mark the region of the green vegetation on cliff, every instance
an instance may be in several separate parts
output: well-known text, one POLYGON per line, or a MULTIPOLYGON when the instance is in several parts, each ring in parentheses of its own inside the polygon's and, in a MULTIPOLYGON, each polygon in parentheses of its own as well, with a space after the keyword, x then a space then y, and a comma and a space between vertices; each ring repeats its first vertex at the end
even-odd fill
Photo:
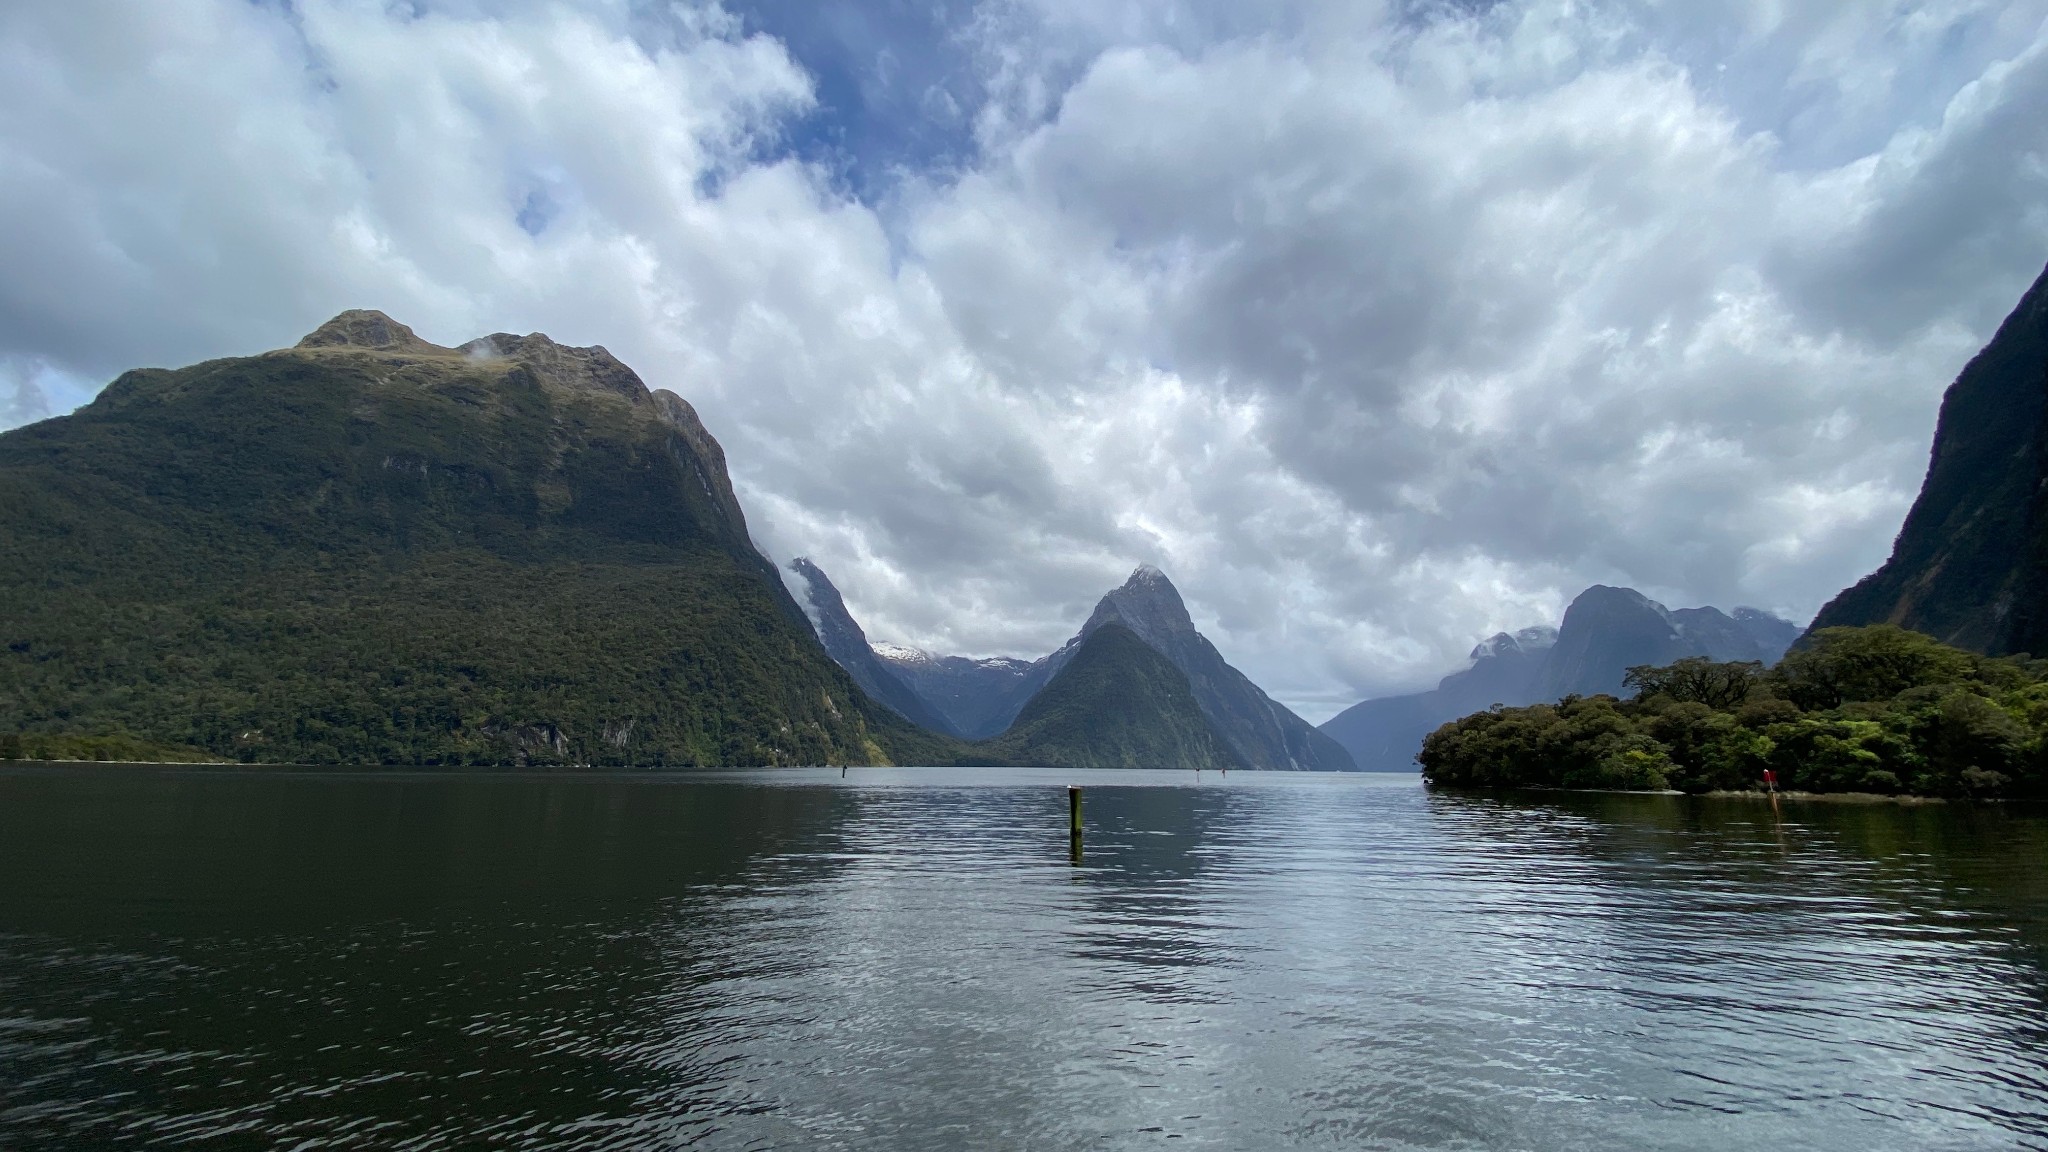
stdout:
POLYGON ((1689 792, 1756 789, 1769 769, 1782 789, 1959 797, 2032 797, 2048 793, 2048 660, 1982 657, 1890 625, 1820 628, 1768 672, 1759 664, 1686 659, 1667 666, 1629 669, 1633 699, 1567 696, 1556 704, 1486 710, 1442 726, 1425 740, 1419 759, 1426 781, 1436 785, 1640 789, 1677 789, 1689 792))
POLYGON ((500 334, 454 350, 433 346, 377 312, 342 315, 289 351, 123 375, 78 413, 0 434, 0 729, 24 740, 120 736, 244 761, 433 764, 717 764, 953 762, 966 750, 871 703, 824 652, 770 564, 753 549, 718 446, 680 397, 650 390, 607 352, 500 334))
POLYGON ((1121 623, 1098 625, 1060 671, 1024 708, 1005 734, 976 746, 994 758, 1010 763, 1079 768, 1141 768, 1222 769, 1242 766, 1202 713, 1185 674, 1121 623))

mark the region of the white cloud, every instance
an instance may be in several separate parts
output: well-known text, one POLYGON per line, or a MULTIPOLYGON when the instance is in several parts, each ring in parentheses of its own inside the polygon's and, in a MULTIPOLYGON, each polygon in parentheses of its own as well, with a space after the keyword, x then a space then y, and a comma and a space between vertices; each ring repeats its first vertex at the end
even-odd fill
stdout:
POLYGON ((1482 634, 1549 618, 1587 582, 1626 582, 1678 603, 1754 603, 1803 614, 1879 561, 1920 477, 1939 391, 2048 259, 2048 4, 2030 1, 1836 6, 1525 3, 1484 6, 987 1, 959 29, 990 99, 974 118, 979 157, 966 172, 911 173, 887 202, 861 203, 777 148, 815 98, 798 62, 721 10, 612 2, 388 5, 362 0, 30 0, 0 13, 0 246, 0 345, 10 423, 68 395, 35 383, 279 346, 345 306, 378 306, 448 343, 499 329, 609 345, 650 380, 691 397, 725 445, 760 540, 823 564, 875 638, 971 652, 1039 653, 1069 635, 1098 594, 1140 560, 1166 566, 1229 658, 1315 718, 1367 692, 1434 679, 1482 634))

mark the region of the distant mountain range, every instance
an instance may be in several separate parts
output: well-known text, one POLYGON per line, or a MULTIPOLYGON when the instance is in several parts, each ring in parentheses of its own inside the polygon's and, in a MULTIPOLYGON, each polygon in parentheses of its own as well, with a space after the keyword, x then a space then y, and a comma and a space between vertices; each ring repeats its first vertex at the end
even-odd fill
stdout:
POLYGON ((878 643, 871 645, 872 654, 905 684, 959 736, 972 740, 988 738, 1003 733, 1030 697, 1047 682, 1047 670, 1039 662, 1009 657, 976 658, 952 655, 938 656, 914 648, 878 643))
MULTIPOLYGON (((2044 269, 1988 344, 1966 365, 1943 398, 1926 479, 1885 564, 1820 609, 1810 629, 1891 623, 1982 654, 2048 654, 2048 269, 2044 269)), ((1632 664, 1660 664, 1693 654, 1721 660, 1776 660, 1798 636, 1795 625, 1752 609, 1667 611, 1630 590, 1594 587, 1573 603, 1554 639, 1544 629, 1498 636, 1474 649, 1471 667, 1444 679, 1434 691, 1362 702, 1322 725, 1367 769, 1409 770, 1423 736, 1444 722, 1496 704, 1518 705, 1619 690, 1622 670, 1632 664)))
MULTIPOLYGON (((1238 764, 1252 769, 1344 771, 1355 767, 1345 749, 1268 696, 1225 660, 1195 627, 1176 588, 1162 572, 1148 565, 1139 567, 1125 584, 1104 596, 1076 636, 1053 653, 1030 663, 1009 659, 975 660, 883 645, 835 656, 850 670, 875 659, 943 719, 949 730, 969 739, 986 740, 1007 732, 1098 630, 1118 624, 1163 657, 1189 681, 1196 705, 1238 764)), ((862 635, 836 590, 815 564, 791 565, 808 583, 812 613, 821 636, 862 635)))
POLYGON ((2048 656, 2048 270, 2043 271, 1990 341, 1964 368, 1943 397, 1925 482, 1883 566, 1835 598, 1818 613, 1812 627, 1890 623, 1928 634, 1946 643, 1988 654, 2024 652, 2048 656))
POLYGON ((1738 608, 1730 615, 1712 607, 1670 610, 1634 590, 1596 585, 1583 592, 1568 608, 1560 628, 1536 627, 1496 635, 1474 648, 1469 668, 1445 677, 1433 691, 1362 701, 1321 725, 1321 730, 1345 746, 1361 769, 1372 771, 1415 771, 1414 757, 1427 734, 1446 722, 1498 704, 1517 706, 1573 695, 1621 694, 1624 671, 1633 665, 1662 665, 1687 656, 1776 663, 1800 633, 1797 625, 1756 609, 1738 608))

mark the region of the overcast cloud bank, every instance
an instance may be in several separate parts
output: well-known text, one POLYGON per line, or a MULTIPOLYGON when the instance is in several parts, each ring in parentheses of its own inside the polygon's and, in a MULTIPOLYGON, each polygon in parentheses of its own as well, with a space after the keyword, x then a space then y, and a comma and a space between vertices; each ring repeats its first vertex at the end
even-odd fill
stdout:
POLYGON ((1940 392, 2048 260, 2048 0, 1836 6, 1534 3, 1489 5, 992 2, 948 9, 915 93, 873 105, 953 142, 829 163, 804 144, 824 117, 818 75, 746 7, 437 0, 25 0, 0 11, 0 417, 12 425, 74 407, 119 370, 281 347, 345 307, 379 307, 444 345, 502 329, 609 346, 651 383, 687 395, 724 445, 758 540, 778 558, 809 554, 831 575, 871 637, 950 653, 1043 655, 1140 561, 1164 567, 1227 659, 1314 721, 1363 696, 1435 683, 1483 635, 1549 621, 1588 583, 1627 584, 1668 603, 1754 604, 1798 619, 1880 562, 1921 478, 1940 392))

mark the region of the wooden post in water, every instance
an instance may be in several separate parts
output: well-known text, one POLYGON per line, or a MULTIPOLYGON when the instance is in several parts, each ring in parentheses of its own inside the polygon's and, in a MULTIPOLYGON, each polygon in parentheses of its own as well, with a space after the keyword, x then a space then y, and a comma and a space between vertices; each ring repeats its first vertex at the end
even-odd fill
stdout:
POLYGON ((1082 860, 1083 846, 1082 790, 1077 786, 1068 786, 1070 825, 1070 852, 1073 862, 1078 864, 1082 860))

